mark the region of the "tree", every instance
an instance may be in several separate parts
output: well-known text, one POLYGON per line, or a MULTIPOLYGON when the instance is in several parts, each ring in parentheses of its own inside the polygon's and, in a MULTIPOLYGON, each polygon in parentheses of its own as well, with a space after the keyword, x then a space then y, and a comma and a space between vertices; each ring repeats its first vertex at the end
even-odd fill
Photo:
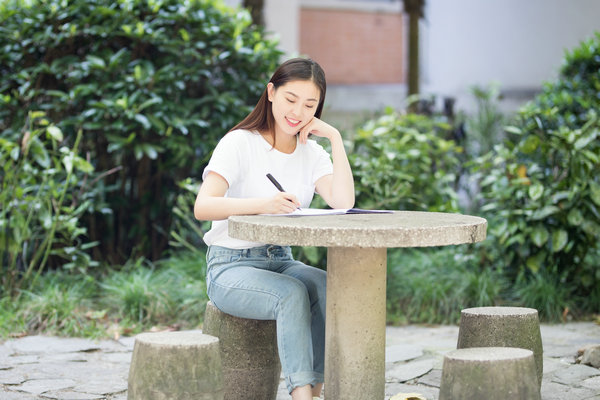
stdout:
POLYGON ((160 258, 169 245, 175 200, 179 191, 178 182, 189 177, 199 178, 216 142, 236 123, 245 116, 258 99, 281 54, 274 41, 264 39, 263 27, 253 24, 247 10, 236 11, 225 6, 221 0, 124 0, 116 2, 111 0, 34 0, 0 3, 0 137, 18 141, 29 111, 42 110, 64 134, 64 144, 73 143, 78 132, 82 133, 79 150, 95 169, 78 187, 83 201, 90 200, 83 216, 90 240, 100 242, 92 250, 95 259, 120 264, 130 257, 160 258))
POLYGON ((264 0, 243 0, 243 7, 248 9, 251 15, 254 24, 264 26, 264 18, 263 14, 264 6, 264 0))
POLYGON ((408 56, 409 60, 408 65, 408 96, 419 94, 419 56, 419 21, 424 15, 425 0, 404 0, 404 8, 409 17, 409 37, 408 56))

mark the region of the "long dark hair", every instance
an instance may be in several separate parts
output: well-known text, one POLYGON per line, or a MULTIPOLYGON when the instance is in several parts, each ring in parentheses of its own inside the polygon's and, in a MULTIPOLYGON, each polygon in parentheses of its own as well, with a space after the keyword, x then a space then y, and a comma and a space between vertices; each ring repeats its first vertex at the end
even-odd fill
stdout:
MULTIPOLYGON (((326 83, 325 74, 320 65, 311 59, 301 58, 293 58, 285 62, 279 66, 272 76, 269 82, 273 84, 275 89, 291 81, 300 80, 308 80, 314 82, 320 92, 319 102, 314 116, 320 119, 322 111, 326 92, 326 83)), ((273 144, 275 140, 274 131, 274 119, 272 111, 272 104, 268 99, 266 87, 257 104, 251 113, 229 131, 239 129, 256 130, 263 133, 268 132, 273 136, 273 144)))

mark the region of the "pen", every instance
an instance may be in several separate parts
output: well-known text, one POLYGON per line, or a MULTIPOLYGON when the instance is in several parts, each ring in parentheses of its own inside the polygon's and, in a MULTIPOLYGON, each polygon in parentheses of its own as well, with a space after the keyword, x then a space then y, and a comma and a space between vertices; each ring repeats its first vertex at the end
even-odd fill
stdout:
POLYGON ((267 176, 267 178, 271 181, 278 190, 282 192, 286 192, 285 191, 283 188, 275 178, 269 173, 265 175, 267 176))
MULTIPOLYGON (((286 192, 285 191, 278 181, 269 173, 265 175, 267 176, 267 177, 279 191, 284 192, 286 192)), ((296 208, 299 210, 300 208, 301 207, 296 208)))

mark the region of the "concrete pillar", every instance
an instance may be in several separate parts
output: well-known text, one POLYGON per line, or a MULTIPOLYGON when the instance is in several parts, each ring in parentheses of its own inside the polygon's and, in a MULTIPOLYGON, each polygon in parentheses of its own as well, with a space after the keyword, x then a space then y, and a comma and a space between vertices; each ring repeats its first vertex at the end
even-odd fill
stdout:
POLYGON ((538 314, 537 310, 531 308, 513 307, 477 307, 461 310, 461 316, 457 348, 486 347, 513 347, 531 350, 534 355, 539 386, 541 386, 543 371, 543 349, 538 314))
POLYGON ((338 399, 369 400, 385 398, 385 337, 386 315, 386 272, 387 252, 386 248, 350 248, 330 247, 328 251, 327 276, 326 347, 325 380, 325 399, 338 399))
POLYGON ((198 331, 183 331, 181 332, 146 333, 136 336, 129 374, 127 400, 186 400, 190 399, 203 400, 224 400, 222 367, 217 338, 203 334, 198 331))
POLYGON ((275 320, 255 320, 235 317, 222 312, 209 302, 206 309, 203 327, 203 332, 219 338, 220 353, 222 357, 225 394, 225 400, 246 400, 251 399, 272 400, 276 399, 281 370, 277 347, 276 328, 275 320))
POLYGON ((479 347, 451 351, 444 356, 440 389, 439 400, 541 400, 540 390, 537 381, 536 371, 533 352, 525 349, 505 347, 479 347))

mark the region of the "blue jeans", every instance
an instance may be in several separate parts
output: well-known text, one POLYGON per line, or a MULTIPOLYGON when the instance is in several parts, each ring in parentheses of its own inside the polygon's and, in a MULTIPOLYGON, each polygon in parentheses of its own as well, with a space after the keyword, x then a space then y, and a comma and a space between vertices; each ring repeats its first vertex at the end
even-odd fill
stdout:
POLYGON ((317 268, 311 267, 293 259, 290 247, 267 245, 248 249, 233 249, 216 246, 210 246, 207 253, 207 291, 209 297, 216 307, 227 314, 244 318, 276 321, 278 351, 287 387, 290 393, 294 388, 309 384, 314 385, 324 381, 324 363, 326 272, 317 268))

